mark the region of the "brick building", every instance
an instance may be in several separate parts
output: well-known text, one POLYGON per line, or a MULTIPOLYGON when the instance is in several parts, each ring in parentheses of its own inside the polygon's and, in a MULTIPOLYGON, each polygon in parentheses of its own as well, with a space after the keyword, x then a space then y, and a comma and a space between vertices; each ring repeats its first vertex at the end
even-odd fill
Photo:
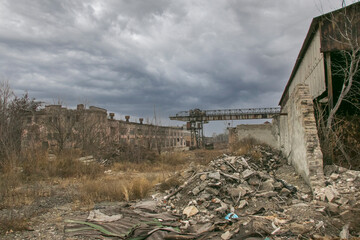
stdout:
POLYGON ((52 150, 58 150, 74 148, 82 149, 86 151, 105 146, 109 144, 122 144, 139 145, 151 149, 186 149, 190 136, 189 132, 181 127, 158 126, 146 123, 140 117, 139 122, 131 122, 128 115, 125 120, 116 120, 113 113, 108 114, 106 109, 93 106, 86 108, 83 104, 79 104, 76 109, 69 109, 59 105, 48 105, 41 109, 30 112, 23 118, 24 130, 22 136, 22 149, 35 148, 40 148, 52 150))

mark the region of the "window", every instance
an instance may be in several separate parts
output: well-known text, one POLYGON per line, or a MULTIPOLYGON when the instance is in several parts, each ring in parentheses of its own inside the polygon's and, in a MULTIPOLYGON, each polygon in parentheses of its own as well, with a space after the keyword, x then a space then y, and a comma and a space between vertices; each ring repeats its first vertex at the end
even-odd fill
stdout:
POLYGON ((115 127, 110 127, 110 132, 111 136, 114 136, 115 134, 115 127))

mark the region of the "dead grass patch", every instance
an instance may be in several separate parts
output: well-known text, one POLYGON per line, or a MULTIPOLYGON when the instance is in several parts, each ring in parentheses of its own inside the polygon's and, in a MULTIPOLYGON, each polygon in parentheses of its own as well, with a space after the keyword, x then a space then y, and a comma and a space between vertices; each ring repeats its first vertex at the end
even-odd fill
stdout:
POLYGON ((187 154, 183 152, 165 152, 160 155, 153 161, 146 161, 140 162, 126 161, 116 162, 112 167, 113 171, 132 172, 143 172, 141 173, 150 172, 172 172, 177 171, 183 169, 186 163, 190 161, 187 154))
POLYGON ((102 174, 104 170, 103 166, 97 163, 92 163, 86 164, 82 162, 77 160, 80 154, 68 152, 61 155, 55 160, 49 160, 48 156, 46 153, 38 151, 34 153, 26 154, 25 158, 22 160, 21 165, 23 176, 27 181, 32 180, 42 180, 50 178, 72 178, 76 177, 77 178, 85 176, 88 177, 95 178, 102 174))
POLYGON ((83 177, 95 179, 104 173, 104 167, 97 163, 85 164, 75 159, 79 155, 67 154, 60 156, 56 160, 50 161, 46 153, 41 151, 34 151, 25 154, 21 159, 15 158, 2 162, 0 170, 0 209, 7 208, 19 207, 32 204, 36 198, 51 196, 51 191, 41 186, 41 184, 55 184, 55 179, 60 183, 62 179, 85 178, 83 177))
POLYGON ((191 151, 195 155, 191 158, 194 159, 197 164, 203 165, 207 165, 213 160, 220 156, 224 153, 227 152, 223 149, 208 150, 202 149, 196 149, 198 150, 191 151))
POLYGON ((107 201, 128 201, 138 199, 142 199, 148 196, 149 192, 153 189, 154 185, 160 182, 162 179, 160 175, 156 176, 150 174, 149 176, 145 175, 141 175, 133 177, 129 177, 129 174, 121 177, 100 178, 96 180, 87 179, 83 182, 79 188, 79 201, 86 205, 92 204, 96 202, 107 201))
POLYGON ((253 138, 245 138, 243 139, 235 142, 230 145, 230 150, 236 155, 248 155, 252 156, 256 158, 261 154, 256 148, 257 145, 265 145, 253 138))
POLYGON ((173 187, 176 187, 181 185, 181 181, 180 181, 178 176, 173 176, 169 178, 161 182, 161 183, 159 187, 160 191, 163 191, 168 190, 173 187))
POLYGON ((11 233, 17 231, 19 231, 28 230, 29 226, 28 221, 28 219, 24 217, 9 216, 5 219, 0 219, 0 234, 4 234, 11 233))

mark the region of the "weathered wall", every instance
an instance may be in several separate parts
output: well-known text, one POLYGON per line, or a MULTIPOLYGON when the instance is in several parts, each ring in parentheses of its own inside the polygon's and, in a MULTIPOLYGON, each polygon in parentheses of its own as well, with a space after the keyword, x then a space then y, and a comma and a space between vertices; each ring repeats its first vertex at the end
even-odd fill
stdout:
POLYGON ((22 150, 33 148, 32 149, 41 147, 54 150, 59 148, 61 140, 63 144, 62 148, 83 148, 93 142, 95 146, 106 145, 113 143, 127 143, 133 145, 141 145, 153 149, 157 148, 166 149, 172 149, 177 148, 182 150, 187 149, 186 145, 186 141, 190 134, 188 131, 180 127, 160 126, 140 123, 127 121, 115 120, 112 112, 107 118, 107 110, 92 106, 87 109, 80 103, 77 109, 68 109, 59 105, 48 105, 43 109, 28 113, 24 119, 24 130, 22 134, 22 150))
POLYGON ((267 124, 243 124, 239 125, 235 128, 231 129, 232 130, 228 133, 230 134, 229 141, 236 141, 241 140, 247 138, 253 138, 259 141, 267 144, 273 147, 278 149, 279 145, 277 137, 278 133, 277 128, 277 124, 274 125, 270 123, 265 123, 267 124))
POLYGON ((306 83, 309 87, 309 91, 313 99, 317 97, 323 93, 326 89, 325 81, 324 60, 323 53, 320 52, 321 46, 320 36, 320 32, 321 31, 317 30, 307 49, 306 53, 301 61, 300 65, 295 74, 291 84, 289 88, 289 95, 291 95, 297 85, 301 83, 306 83))
POLYGON ((309 86, 305 84, 298 84, 289 98, 286 105, 282 108, 282 112, 287 114, 287 116, 280 116, 280 145, 281 149, 288 158, 289 163, 293 165, 297 171, 311 187, 314 190, 323 183, 323 160, 317 133, 312 97, 309 90, 309 86))

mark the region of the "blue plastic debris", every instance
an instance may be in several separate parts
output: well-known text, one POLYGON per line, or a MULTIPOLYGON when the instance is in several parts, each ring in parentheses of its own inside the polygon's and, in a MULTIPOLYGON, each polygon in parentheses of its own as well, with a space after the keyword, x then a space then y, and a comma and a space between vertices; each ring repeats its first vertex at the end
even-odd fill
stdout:
POLYGON ((234 213, 230 213, 224 218, 227 220, 233 219, 237 219, 238 217, 239 216, 234 213))

